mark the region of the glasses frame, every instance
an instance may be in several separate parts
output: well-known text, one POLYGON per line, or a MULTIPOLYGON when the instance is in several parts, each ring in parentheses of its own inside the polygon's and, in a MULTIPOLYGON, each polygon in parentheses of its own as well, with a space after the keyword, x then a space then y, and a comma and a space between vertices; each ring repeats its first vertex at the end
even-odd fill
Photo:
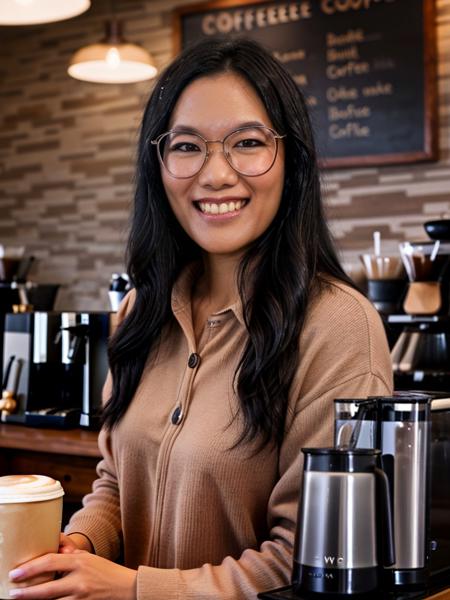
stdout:
POLYGON ((286 135, 281 135, 271 128, 264 125, 255 125, 237 128, 229 133, 221 140, 208 140, 198 133, 186 130, 179 130, 173 129, 163 133, 154 139, 149 141, 152 145, 156 145, 159 161, 167 172, 173 177, 177 179, 189 179, 199 174, 206 163, 211 153, 209 146, 210 143, 222 143, 222 152, 231 168, 240 175, 247 177, 257 177, 266 174, 273 166, 278 154, 279 140, 286 138, 286 135), (275 140, 275 152, 272 162, 268 168, 262 172, 257 174, 251 175, 240 171, 234 167, 230 160, 229 155, 225 150, 225 142, 230 136, 248 129, 264 129, 270 131, 275 140), (195 135, 205 142, 206 150, 203 162, 197 171, 191 175, 185 176, 177 176, 172 173, 165 164, 161 154, 161 141, 166 137, 173 133, 195 135))

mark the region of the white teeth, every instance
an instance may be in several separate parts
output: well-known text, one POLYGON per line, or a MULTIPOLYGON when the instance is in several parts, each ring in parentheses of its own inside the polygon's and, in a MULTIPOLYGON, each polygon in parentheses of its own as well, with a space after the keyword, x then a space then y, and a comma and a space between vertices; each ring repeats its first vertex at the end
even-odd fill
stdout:
POLYGON ((203 213, 210 214, 224 214, 237 211, 241 209, 246 202, 239 200, 236 202, 230 202, 226 203, 224 202, 219 204, 215 203, 211 203, 199 202, 198 205, 200 209, 203 213))

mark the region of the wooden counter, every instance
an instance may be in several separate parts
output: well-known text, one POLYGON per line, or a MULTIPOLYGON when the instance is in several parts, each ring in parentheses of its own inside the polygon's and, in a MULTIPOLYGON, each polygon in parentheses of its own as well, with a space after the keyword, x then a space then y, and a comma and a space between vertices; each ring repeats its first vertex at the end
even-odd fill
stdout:
POLYGON ((442 591, 437 594, 434 595, 429 597, 429 600, 450 600, 450 588, 447 589, 442 591))
POLYGON ((67 430, 43 429, 11 424, 0 424, 0 447, 5 448, 13 448, 26 450, 41 451, 50 453, 100 458, 100 453, 97 444, 97 439, 98 433, 79 429, 67 430))
POLYGON ((100 458, 100 454, 97 444, 97 433, 78 429, 68 430, 39 429, 20 425, 8 424, 0 424, 0 475, 17 474, 41 474, 50 476, 60 481, 65 491, 64 502, 64 523, 66 523, 71 514, 81 506, 81 500, 85 494, 90 492, 92 483, 96 476, 95 468, 100 458))

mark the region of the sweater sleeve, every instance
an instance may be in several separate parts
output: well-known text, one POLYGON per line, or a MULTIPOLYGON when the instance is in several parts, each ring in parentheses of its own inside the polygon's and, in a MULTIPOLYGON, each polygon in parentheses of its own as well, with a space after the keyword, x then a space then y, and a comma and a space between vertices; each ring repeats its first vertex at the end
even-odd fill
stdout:
POLYGON ((333 400, 337 397, 354 397, 364 395, 386 395, 392 391, 379 376, 365 373, 344 382, 316 398, 296 414, 286 436, 280 452, 280 477, 272 492, 267 509, 270 532, 269 539, 263 542, 258 550, 246 549, 237 560, 227 556, 220 565, 205 564, 199 568, 187 570, 171 569, 161 569, 143 566, 139 567, 137 581, 137 600, 232 600, 255 599, 257 593, 289 584, 292 567, 298 501, 302 472, 302 457, 299 448, 311 446, 328 446, 332 444, 334 415, 333 400))
MULTIPOLYGON (((96 467, 98 478, 93 482, 92 492, 83 498, 83 507, 73 515, 65 529, 65 534, 81 533, 89 539, 94 549, 95 554, 115 561, 120 557, 122 535, 119 490, 116 470, 112 448, 110 432, 103 427, 99 435, 98 443, 102 458, 96 467)), ((120 324, 133 305, 135 292, 132 290, 123 300, 116 316, 116 327, 120 324)), ((113 381, 109 372, 102 392, 103 404, 109 399, 113 381)))
POLYGON ((65 529, 65 534, 81 533, 89 539, 94 549, 94 554, 113 560, 117 560, 120 554, 121 546, 121 526, 120 503, 116 472, 110 446, 110 438, 106 430, 101 430, 99 437, 99 446, 103 457, 97 466, 97 472, 98 478, 93 482, 92 492, 83 498, 83 507, 73 515, 65 529))

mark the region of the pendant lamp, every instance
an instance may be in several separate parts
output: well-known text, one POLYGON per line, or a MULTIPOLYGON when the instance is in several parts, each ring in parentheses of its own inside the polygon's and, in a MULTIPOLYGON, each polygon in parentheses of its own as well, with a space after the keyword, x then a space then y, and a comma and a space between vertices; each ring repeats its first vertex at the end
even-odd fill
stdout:
POLYGON ((157 72, 152 56, 141 46, 125 41, 122 36, 122 23, 114 19, 106 23, 106 36, 104 40, 98 43, 86 46, 77 51, 71 59, 68 69, 69 75, 77 79, 90 82, 105 83, 129 83, 147 80, 156 76, 157 72))
POLYGON ((10 26, 38 24, 58 21, 74 17, 88 10, 91 4, 90 0, 0 0, 0 25, 6 25, 10 26))

